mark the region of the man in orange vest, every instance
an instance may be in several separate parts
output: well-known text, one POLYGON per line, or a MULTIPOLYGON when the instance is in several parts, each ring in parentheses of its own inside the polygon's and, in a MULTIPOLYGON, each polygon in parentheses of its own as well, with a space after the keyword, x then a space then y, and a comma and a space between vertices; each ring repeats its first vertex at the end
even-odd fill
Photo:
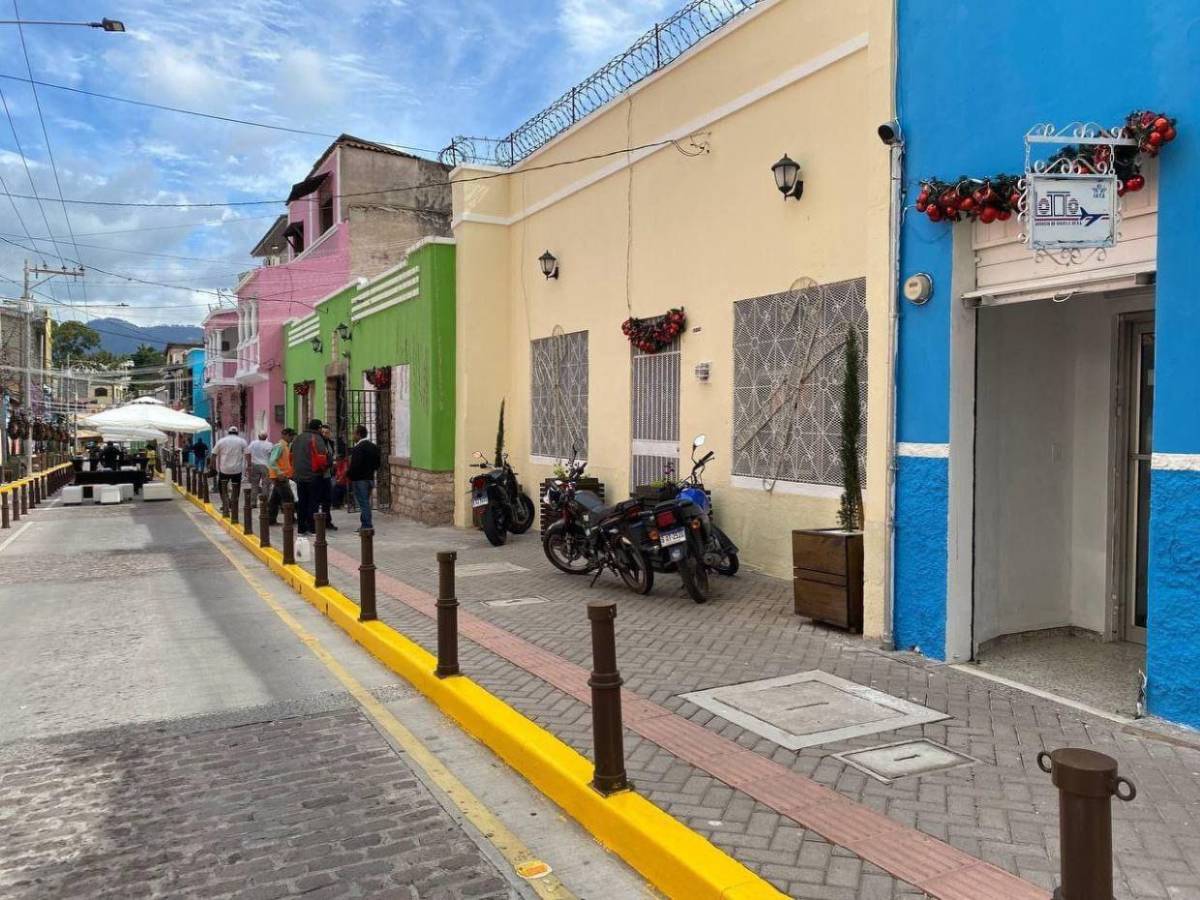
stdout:
POLYGON ((289 483, 294 471, 292 462, 291 443, 296 435, 295 429, 284 428, 281 433, 281 439, 272 449, 268 459, 268 475, 273 484, 268 507, 270 525, 277 526, 279 511, 283 502, 295 502, 289 483))

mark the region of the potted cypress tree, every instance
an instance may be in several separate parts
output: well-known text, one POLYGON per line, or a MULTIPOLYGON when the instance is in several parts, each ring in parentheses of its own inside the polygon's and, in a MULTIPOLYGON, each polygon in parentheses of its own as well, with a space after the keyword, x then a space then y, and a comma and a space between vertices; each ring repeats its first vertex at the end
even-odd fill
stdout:
POLYGON ((862 433, 861 396, 860 388, 861 356, 856 330, 851 325, 845 341, 839 453, 843 488, 838 514, 839 528, 793 531, 794 594, 794 613, 861 633, 863 617, 863 523, 862 475, 858 448, 862 433))

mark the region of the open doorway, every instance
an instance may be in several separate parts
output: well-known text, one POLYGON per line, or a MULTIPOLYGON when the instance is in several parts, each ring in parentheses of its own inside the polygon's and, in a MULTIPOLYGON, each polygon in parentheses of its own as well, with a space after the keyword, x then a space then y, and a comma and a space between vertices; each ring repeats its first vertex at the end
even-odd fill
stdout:
POLYGON ((1048 299, 979 308, 976 323, 975 469, 972 649, 979 665, 990 673, 1066 697, 1104 711, 1130 715, 1135 712, 1140 670, 1144 670, 1146 622, 1146 568, 1153 389, 1154 327, 1152 290, 1076 295, 1061 303, 1048 299))

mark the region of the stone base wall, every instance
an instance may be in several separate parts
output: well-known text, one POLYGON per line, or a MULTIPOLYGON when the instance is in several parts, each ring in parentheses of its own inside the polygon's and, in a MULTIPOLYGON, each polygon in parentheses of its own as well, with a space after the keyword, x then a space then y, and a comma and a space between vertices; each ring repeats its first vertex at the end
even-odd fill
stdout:
POLYGON ((454 509, 454 475, 452 471, 441 472, 419 469, 393 459, 389 465, 392 491, 391 508, 393 512, 430 525, 452 524, 454 509))

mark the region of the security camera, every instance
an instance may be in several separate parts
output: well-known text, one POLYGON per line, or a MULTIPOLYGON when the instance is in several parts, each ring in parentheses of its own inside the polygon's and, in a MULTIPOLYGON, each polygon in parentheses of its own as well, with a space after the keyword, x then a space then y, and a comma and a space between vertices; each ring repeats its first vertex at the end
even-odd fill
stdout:
POLYGON ((881 124, 878 128, 877 132, 881 141, 888 146, 892 146, 902 143, 902 137, 899 122, 894 119, 881 124))

